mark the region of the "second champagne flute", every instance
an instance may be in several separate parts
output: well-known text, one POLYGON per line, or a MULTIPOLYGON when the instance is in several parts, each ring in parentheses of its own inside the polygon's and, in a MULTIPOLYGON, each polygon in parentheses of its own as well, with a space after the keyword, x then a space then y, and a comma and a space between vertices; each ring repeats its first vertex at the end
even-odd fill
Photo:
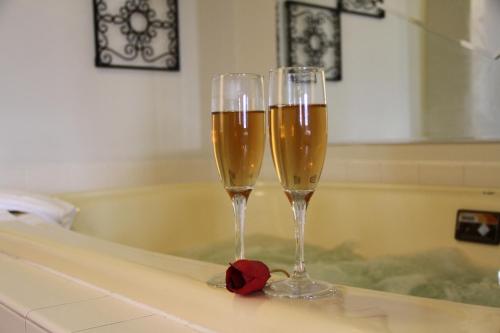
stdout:
MULTIPOLYGON (((263 84, 263 79, 262 75, 238 73, 234 74, 223 74, 215 76, 212 81, 212 104, 211 109, 213 149, 220 178, 232 202, 235 219, 235 260, 244 259, 244 230, 246 203, 260 172, 265 144, 265 114, 263 84)), ((225 287, 225 275, 221 274, 208 281, 209 286, 225 287)))
POLYGON ((304 256, 304 232, 306 209, 319 181, 325 157, 327 145, 327 114, 324 73, 322 69, 311 67, 288 67, 270 71, 269 96, 269 121, 271 148, 274 164, 281 184, 292 207, 295 223, 295 235, 296 247, 294 272, 290 278, 272 283, 263 290, 270 296, 294 298, 304 298, 309 299, 333 295, 335 291, 332 285, 328 283, 311 279, 306 271, 304 256))

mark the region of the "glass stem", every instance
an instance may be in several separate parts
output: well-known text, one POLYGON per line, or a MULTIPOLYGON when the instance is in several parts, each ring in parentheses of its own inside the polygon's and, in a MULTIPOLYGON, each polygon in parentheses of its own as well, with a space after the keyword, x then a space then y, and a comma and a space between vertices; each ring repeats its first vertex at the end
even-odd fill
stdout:
POLYGON ((306 198, 309 192, 296 192, 294 191, 290 193, 291 201, 295 224, 295 240, 296 246, 294 271, 292 277, 294 279, 300 279, 308 277, 305 266, 304 251, 304 233, 305 219, 307 207, 307 203, 306 198))
POLYGON ((235 220, 235 261, 240 259, 244 259, 244 238, 245 218, 245 214, 247 199, 244 194, 238 193, 233 195, 232 199, 232 203, 234 212, 235 220))

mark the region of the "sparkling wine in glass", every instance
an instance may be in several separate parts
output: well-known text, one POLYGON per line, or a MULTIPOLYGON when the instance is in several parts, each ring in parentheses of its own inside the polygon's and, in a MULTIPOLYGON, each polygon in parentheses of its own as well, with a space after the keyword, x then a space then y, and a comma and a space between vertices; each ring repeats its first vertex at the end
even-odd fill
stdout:
POLYGON ((295 223, 295 236, 296 246, 294 272, 290 278, 270 283, 264 290, 266 294, 279 297, 311 299, 333 295, 336 291, 329 283, 312 280, 306 270, 304 256, 304 232, 306 209, 319 181, 325 158, 327 143, 327 113, 324 74, 323 69, 311 67, 290 67, 277 69, 270 72, 269 92, 269 126, 272 156, 275 168, 284 191, 292 207, 295 223))
MULTIPOLYGON (((260 172, 265 144, 266 117, 264 104, 263 79, 262 75, 237 73, 216 75, 212 81, 212 102, 211 111, 212 129, 211 133, 214 153, 219 175, 225 189, 232 201, 235 219, 235 260, 244 259, 244 231, 246 203, 253 188, 260 172)), ((225 274, 220 274, 209 280, 207 284, 218 287, 225 287, 225 274)))

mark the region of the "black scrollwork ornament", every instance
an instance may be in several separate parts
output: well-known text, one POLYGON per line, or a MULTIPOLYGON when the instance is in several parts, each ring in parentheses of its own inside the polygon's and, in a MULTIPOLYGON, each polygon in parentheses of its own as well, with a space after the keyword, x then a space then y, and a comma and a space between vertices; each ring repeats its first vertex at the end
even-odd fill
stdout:
POLYGON ((177 0, 93 0, 94 8, 95 42, 96 53, 95 62, 96 67, 108 67, 176 71, 180 69, 179 54, 177 0))
POLYGON ((385 18, 385 10, 380 7, 383 3, 384 0, 339 0, 339 7, 343 12, 372 17, 377 18, 385 18))
POLYGON ((288 57, 287 61, 289 66, 308 66, 323 67, 325 71, 325 80, 336 81, 341 80, 341 37, 340 18, 339 11, 333 8, 292 1, 285 2, 286 12, 286 18, 288 30, 288 57))

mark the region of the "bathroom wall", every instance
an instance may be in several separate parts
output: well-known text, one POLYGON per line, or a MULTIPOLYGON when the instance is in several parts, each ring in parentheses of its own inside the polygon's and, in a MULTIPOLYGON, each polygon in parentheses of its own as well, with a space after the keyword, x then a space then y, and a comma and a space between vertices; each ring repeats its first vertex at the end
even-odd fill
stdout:
MULTIPOLYGON (((409 25, 403 17, 410 16, 421 21, 423 0, 386 0, 384 5, 402 16, 389 15, 382 20, 348 13, 341 15, 341 57, 343 74, 341 82, 326 81, 326 90, 329 104, 335 106, 335 112, 329 113, 329 143, 368 142, 375 137, 380 142, 388 142, 404 139, 409 139, 419 134, 420 122, 414 115, 418 114, 421 107, 420 91, 422 42, 419 29, 409 25), (373 126, 374 122, 384 126, 373 126)), ((280 0, 279 22, 280 28, 280 64, 286 64, 288 43, 286 27, 286 16, 285 0, 280 0)), ((301 2, 328 7, 332 7, 332 0, 302 0, 301 2)))
POLYGON ((175 170, 179 179, 208 175, 195 166, 199 163, 198 153, 202 145, 199 90, 198 13, 196 0, 179 0, 181 72, 161 72, 95 68, 94 63, 94 42, 92 1, 58 1, 5 0, 0 2, 0 38, 2 45, 0 56, 0 187, 18 188, 45 191, 61 191, 159 182, 175 170), (171 164, 171 157, 185 156, 190 163, 183 169, 171 164))
MULTIPOLYGON (((453 186, 500 187, 500 143, 474 143, 470 144, 435 144, 353 145, 330 145, 322 179, 344 182, 364 182, 433 185, 434 186, 453 186)), ((267 75, 266 71, 269 66, 275 66, 274 39, 268 36, 275 31, 275 22, 272 17, 274 2, 267 0, 252 1, 252 5, 245 4, 245 0, 227 0, 224 4, 220 1, 215 1, 222 6, 211 12, 212 4, 208 4, 199 12, 211 14, 207 15, 200 14, 200 24, 206 27, 200 34, 207 37, 214 33, 213 28, 217 29, 215 33, 223 36, 224 41, 232 39, 226 35, 233 33, 233 46, 210 38, 201 37, 205 61, 202 64, 202 105, 209 105, 209 78, 207 74, 219 71, 253 71, 267 75), (234 30, 224 29, 227 23, 230 3, 233 4, 233 20, 234 30), (254 21, 259 21, 258 25, 250 24, 254 21)), ((330 117, 340 108, 338 98, 343 97, 342 105, 349 106, 349 99, 353 96, 341 96, 347 84, 356 87, 356 82, 348 82, 344 81, 328 83, 329 93, 334 93, 337 98, 330 99, 330 117)), ((405 8, 402 1, 390 1, 391 10, 418 19, 422 13, 422 8, 417 1, 408 1, 405 8)), ((361 23, 357 17, 344 15, 342 36, 344 48, 354 48, 362 46, 347 40, 354 38, 352 26, 361 23)), ((268 181, 277 181, 268 150, 260 179, 268 181)), ((346 77, 357 71, 355 61, 344 61, 343 68, 346 77)), ((209 124, 205 117, 204 135, 208 136, 209 124)), ((373 126, 385 128, 383 123, 374 119, 373 126)), ((415 75, 421 69, 412 68, 409 76, 415 75)), ((356 53, 354 49, 343 55, 349 57, 356 53)), ((410 130, 417 130, 418 126, 412 124, 410 130)), ((411 89, 419 89, 410 82, 411 89)), ((370 84, 378 84, 375 78, 370 84)), ((370 94, 370 90, 366 90, 365 94, 370 94)), ((365 107, 363 112, 369 112, 365 107)))
MULTIPOLYGON (((500 113, 494 108, 500 104, 500 94, 498 94, 498 88, 500 85, 500 61, 496 60, 494 65, 487 66, 488 62, 481 59, 476 59, 471 67, 471 77, 481 83, 475 84, 473 88, 474 104, 484 106, 474 111, 471 117, 471 127, 475 133, 480 129, 488 128, 490 131, 489 135, 494 137, 498 132, 498 126, 492 126, 491 113, 500 118, 500 113)), ((498 37, 498 31, 500 31, 500 1, 476 0, 471 2, 471 21, 470 26, 471 44, 475 47, 483 50, 489 58, 496 58, 500 53, 500 40, 498 37)))
MULTIPOLYGON (((95 68, 93 64, 94 51, 93 40, 92 9, 90 1, 57 1, 5 0, 0 2, 0 39, 3 46, 0 55, 0 188, 14 188, 48 192, 58 192, 216 179, 216 175, 210 149, 208 108, 210 97, 210 77, 214 72, 245 71, 265 73, 276 64, 274 31, 274 2, 269 0, 210 0, 180 0, 181 71, 173 73, 95 68)), ((500 144, 415 145, 335 145, 330 147, 323 178, 339 181, 361 181, 439 185, 500 187, 500 144)), ((267 152, 262 176, 264 180, 277 180, 267 152)), ((344 30, 342 38, 347 39, 350 32, 344 30)), ((335 111, 335 99, 331 104, 331 112, 335 111)))
POLYGON ((443 132, 447 133, 449 139, 464 137, 473 138, 475 134, 471 125, 473 115, 472 110, 479 109, 480 104, 475 103, 471 89, 472 82, 470 64, 478 56, 469 50, 459 46, 447 39, 469 41, 470 37, 469 25, 471 0, 441 0, 437 1, 427 0, 425 8, 425 24, 433 33, 425 34, 425 48, 423 57, 426 64, 425 69, 425 86, 423 90, 424 107, 421 113, 422 123, 422 136, 429 138, 446 138, 443 132), (449 8, 455 8, 451 13, 449 8))

